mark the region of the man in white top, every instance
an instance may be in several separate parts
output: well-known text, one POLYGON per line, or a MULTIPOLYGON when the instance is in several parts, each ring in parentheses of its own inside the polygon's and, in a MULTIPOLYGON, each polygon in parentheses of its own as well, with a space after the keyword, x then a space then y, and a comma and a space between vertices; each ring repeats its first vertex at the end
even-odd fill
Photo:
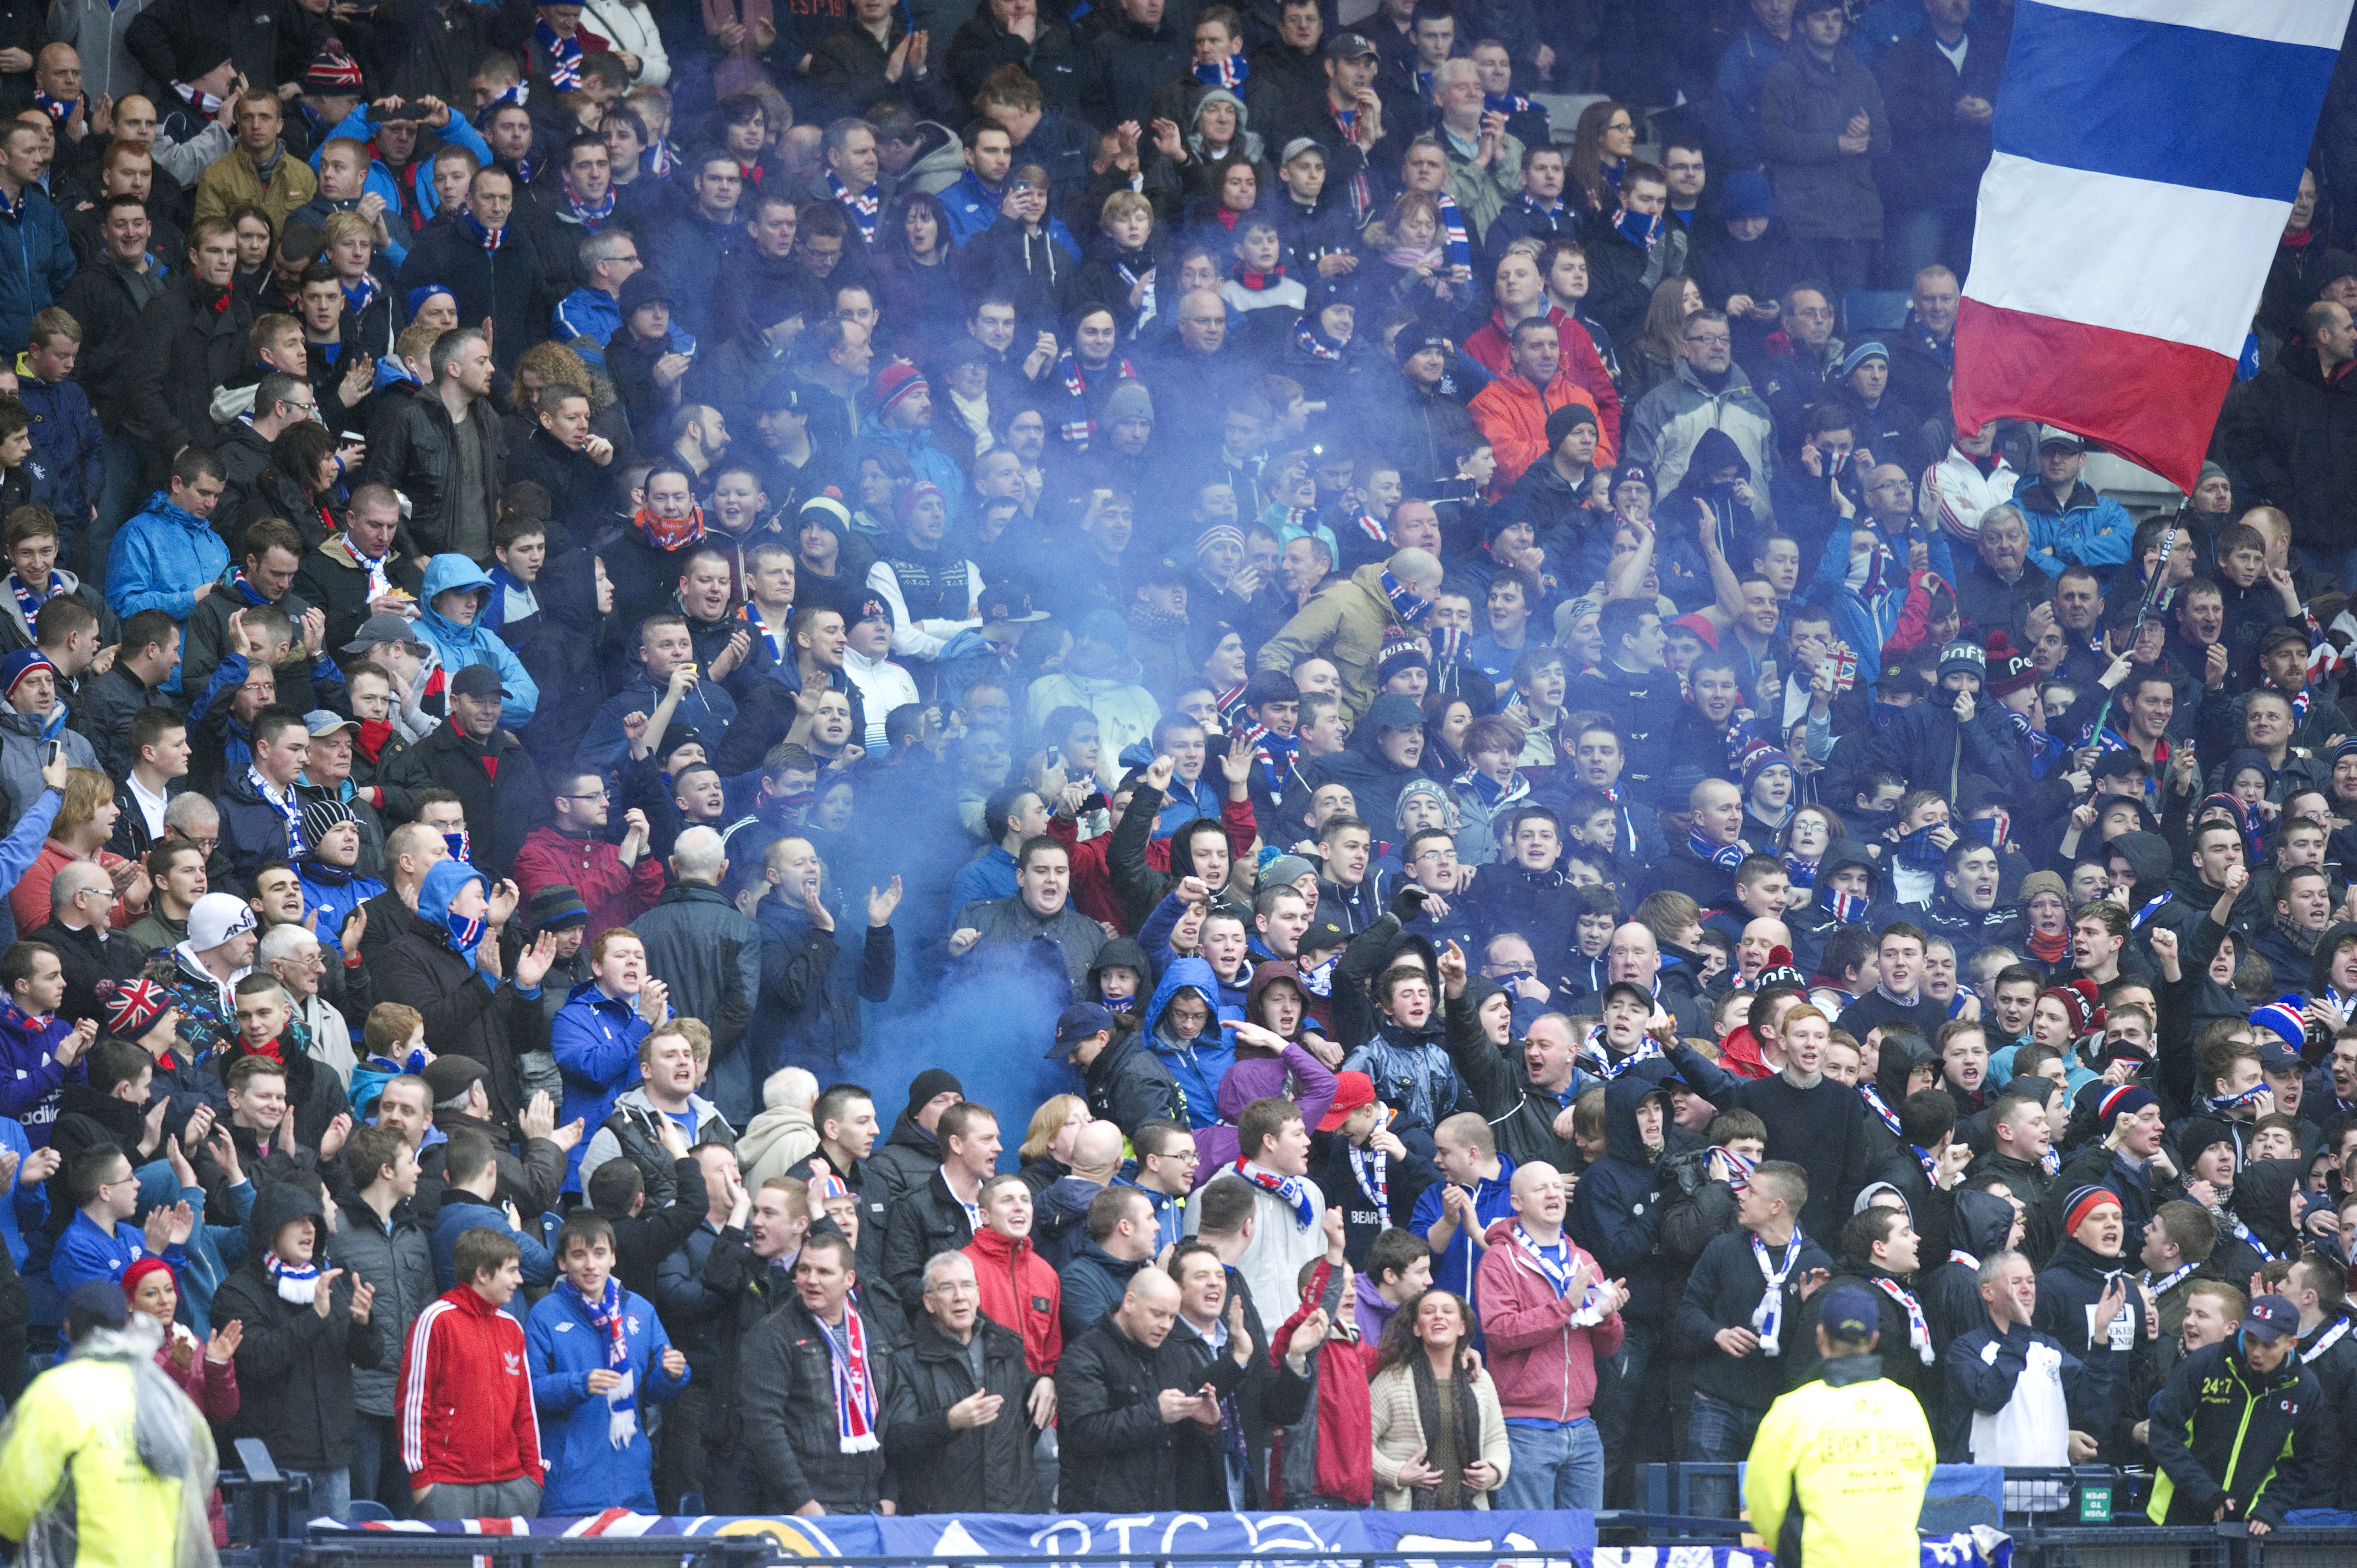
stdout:
POLYGON ((309 1031, 311 1055, 333 1068, 340 1079, 348 1082, 357 1061, 345 1020, 339 1010, 329 1004, 318 994, 327 960, 317 936, 303 925, 285 923, 271 927, 257 945, 253 962, 276 977, 293 1000, 295 1015, 309 1031))
POLYGON ((920 703, 918 688, 908 671, 889 658, 896 622, 892 606, 882 594, 871 593, 864 596, 857 618, 846 628, 843 671, 861 693, 866 731, 857 741, 869 754, 882 756, 887 749, 886 719, 898 707, 920 703))
MULTIPOLYGON (((1946 1388, 1940 1446, 1943 1455, 1984 1465, 2056 1467, 2090 1461, 2097 1449, 2092 1432, 2106 1430, 2115 1420, 2126 1369, 2107 1332, 2092 1332, 2086 1359, 2072 1356, 2058 1340, 2031 1327, 2037 1306, 2036 1273, 2026 1256, 2008 1249, 1982 1260, 1977 1284, 1988 1320, 1952 1340, 1944 1359, 1946 1388)), ((2096 1322, 2107 1326, 2132 1309, 2123 1283, 2115 1277, 2092 1312, 2096 1322)))
MULTIPOLYGON (((1297 1300, 1300 1267, 1327 1251, 1322 1222, 1327 1205, 1320 1188, 1308 1175, 1310 1143, 1298 1106, 1284 1097, 1267 1097, 1247 1103, 1238 1120, 1239 1159, 1221 1179, 1243 1180, 1255 1190, 1247 1241, 1232 1262, 1265 1315, 1273 1312, 1280 1322, 1297 1300)), ((1190 1205, 1189 1223, 1200 1232, 1205 1220, 1202 1204, 1190 1205)))

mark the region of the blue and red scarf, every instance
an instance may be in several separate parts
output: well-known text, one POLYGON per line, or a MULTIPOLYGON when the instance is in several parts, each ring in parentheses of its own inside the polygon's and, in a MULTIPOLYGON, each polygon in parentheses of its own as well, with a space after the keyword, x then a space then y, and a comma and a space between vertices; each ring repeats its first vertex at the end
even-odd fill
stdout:
POLYGON ((846 1310, 840 1331, 821 1322, 817 1325, 829 1342, 838 1430, 838 1451, 847 1454, 875 1451, 878 1448, 877 1382, 868 1366, 866 1332, 857 1311, 846 1310))
POLYGON ((1300 1178, 1271 1172, 1246 1157, 1238 1157, 1232 1168, 1235 1174, 1262 1190, 1277 1197, 1291 1207, 1301 1228, 1307 1230, 1318 1225, 1319 1217, 1306 1185, 1300 1178))
POLYGON ((545 19, 536 21, 533 31, 534 40, 549 57, 548 75, 552 85, 560 92, 580 91, 584 49, 577 34, 570 38, 561 38, 545 19))
POLYGON ((611 1447, 625 1448, 639 1430, 636 1415, 635 1385, 628 1343, 628 1325, 619 1283, 609 1276, 599 1297, 581 1296, 584 1310, 597 1333, 605 1355, 606 1369, 618 1375, 621 1380, 603 1396, 609 1407, 608 1438, 611 1447))

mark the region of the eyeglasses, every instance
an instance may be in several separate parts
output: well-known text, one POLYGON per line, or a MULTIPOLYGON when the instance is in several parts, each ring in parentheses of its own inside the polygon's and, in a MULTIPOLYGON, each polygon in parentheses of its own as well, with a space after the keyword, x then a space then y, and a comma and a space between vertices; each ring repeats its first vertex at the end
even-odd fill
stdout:
POLYGON ((574 800, 585 800, 606 801, 610 800, 610 789, 602 789, 595 792, 562 795, 559 799, 574 800))

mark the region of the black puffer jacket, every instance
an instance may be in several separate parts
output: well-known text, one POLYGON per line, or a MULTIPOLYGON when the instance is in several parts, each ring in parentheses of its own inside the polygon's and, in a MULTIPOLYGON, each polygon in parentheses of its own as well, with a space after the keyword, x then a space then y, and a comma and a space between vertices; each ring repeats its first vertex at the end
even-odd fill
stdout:
MULTIPOLYGON (((883 1263, 885 1279, 901 1301, 917 1302, 921 1293, 921 1275, 926 1262, 939 1251, 962 1250, 973 1238, 973 1228, 964 1207, 951 1191, 938 1165, 924 1184, 904 1194, 892 1204, 884 1246, 883 1263)), ((875 1179, 871 1160, 869 1179, 875 1179)))
POLYGON ((935 1135, 918 1124, 913 1115, 905 1109, 897 1118, 882 1146, 874 1150, 864 1167, 865 1196, 869 1202, 882 1204, 885 1213, 904 1194, 927 1183, 941 1164, 940 1144, 935 1135))
POLYGON ((1175 1425, 1161 1419, 1157 1396, 1163 1389, 1189 1386, 1191 1359, 1164 1354, 1128 1338, 1110 1313, 1076 1341, 1068 1343, 1056 1370, 1060 1439, 1063 1449, 1090 1460, 1067 1466, 1060 1477, 1059 1506, 1070 1512, 1152 1512, 1176 1507, 1179 1443, 1175 1425))
POLYGON ((978 1389, 963 1348, 952 1340, 924 1314, 910 1322, 910 1341, 892 1357, 891 1397, 884 1425, 885 1453, 899 1478, 899 1508, 905 1512, 924 1514, 965 1511, 1031 1513, 1044 1511, 1047 1504, 1033 1461, 1033 1431, 1025 1409, 1034 1378, 1027 1369, 1021 1338, 992 1320, 977 1316, 974 1330, 983 1340, 984 1376, 978 1389), (1005 1400, 997 1419, 981 1427, 952 1429, 948 1409, 978 1391, 995 1394, 1005 1400))
MULTIPOLYGON (((829 1512, 872 1513, 880 1493, 886 1463, 883 1451, 844 1454, 838 1446, 832 1357, 827 1332, 798 1299, 785 1304, 742 1339, 735 1370, 742 1413, 741 1440, 760 1479, 762 1509, 789 1513, 815 1499, 829 1512)), ((878 1437, 888 1435, 893 1387, 880 1334, 867 1325, 867 1363, 877 1384, 878 1437)))
POLYGON ((494 991, 467 960, 450 948, 440 925, 414 915, 409 929, 385 949, 376 962, 378 981, 387 997, 397 997, 424 1015, 427 1037, 435 1042, 438 1055, 465 1055, 484 1066, 489 1074, 487 1088, 496 1117, 511 1120, 524 1104, 516 1057, 520 1044, 543 1035, 537 1002, 519 995, 511 981, 502 981, 494 991))
POLYGON ((241 1393, 241 1409, 226 1428, 229 1436, 263 1438, 281 1466, 309 1471, 345 1467, 351 1461, 355 1401, 353 1368, 384 1368, 389 1360, 381 1324, 356 1324, 351 1316, 351 1277, 336 1279, 328 1313, 282 1300, 264 1262, 272 1241, 284 1226, 308 1216, 317 1239, 325 1241, 326 1219, 320 1202, 294 1184, 276 1181, 259 1191, 247 1230, 252 1239, 246 1261, 226 1280, 212 1300, 212 1322, 242 1321, 244 1336, 234 1359, 241 1393))

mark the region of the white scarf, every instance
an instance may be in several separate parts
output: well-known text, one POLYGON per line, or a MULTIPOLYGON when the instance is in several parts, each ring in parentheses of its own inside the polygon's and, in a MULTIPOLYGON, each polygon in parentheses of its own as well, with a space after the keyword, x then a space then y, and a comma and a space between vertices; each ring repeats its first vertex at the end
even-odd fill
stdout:
POLYGON ((1755 1231, 1749 1238, 1750 1250, 1766 1283, 1762 1297, 1750 1317, 1750 1326, 1758 1336, 1760 1351, 1768 1358, 1781 1356, 1781 1334, 1785 1284, 1795 1267, 1805 1240, 1797 1227, 1786 1246, 1781 1264, 1771 1264, 1769 1249, 1755 1231))

